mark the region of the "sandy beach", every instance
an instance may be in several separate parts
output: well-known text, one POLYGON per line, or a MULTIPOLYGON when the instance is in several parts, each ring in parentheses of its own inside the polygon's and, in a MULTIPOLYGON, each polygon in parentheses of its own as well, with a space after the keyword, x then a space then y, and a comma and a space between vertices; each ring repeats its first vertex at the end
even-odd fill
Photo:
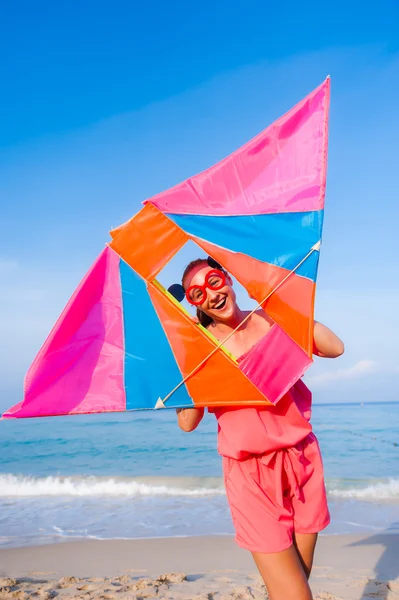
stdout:
MULTIPOLYGON (((205 537, 171 538, 138 540, 82 541, 0 550, 0 599, 19 599, 34 598, 45 600, 50 598, 83 599, 99 598, 104 600, 160 598, 182 600, 261 600, 267 596, 249 554, 238 548, 231 536, 209 536, 205 537)), ((399 598, 399 536, 394 534, 356 535, 322 536, 319 541, 311 583, 315 598, 322 600, 365 600, 375 598, 390 599, 399 598)))

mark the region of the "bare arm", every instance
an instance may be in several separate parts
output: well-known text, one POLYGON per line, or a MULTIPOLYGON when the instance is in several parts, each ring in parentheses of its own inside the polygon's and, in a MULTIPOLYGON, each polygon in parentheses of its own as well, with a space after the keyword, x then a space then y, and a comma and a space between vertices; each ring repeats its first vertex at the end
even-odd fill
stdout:
POLYGON ((187 432, 193 431, 198 426, 202 419, 204 415, 204 408, 189 408, 185 409, 176 409, 179 427, 184 431, 187 432))
POLYGON ((317 356, 327 358, 335 358, 343 354, 344 350, 344 345, 340 338, 327 327, 319 322, 315 321, 314 326, 313 353, 317 356))

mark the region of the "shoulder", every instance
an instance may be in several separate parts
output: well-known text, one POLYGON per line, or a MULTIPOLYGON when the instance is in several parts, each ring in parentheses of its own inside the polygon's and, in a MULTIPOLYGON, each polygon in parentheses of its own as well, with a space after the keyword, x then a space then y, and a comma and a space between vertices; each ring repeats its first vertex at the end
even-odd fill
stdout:
POLYGON ((261 323, 265 323, 269 324, 270 328, 272 326, 274 322, 273 321, 267 314, 263 309, 259 309, 254 313, 252 319, 256 322, 261 323))

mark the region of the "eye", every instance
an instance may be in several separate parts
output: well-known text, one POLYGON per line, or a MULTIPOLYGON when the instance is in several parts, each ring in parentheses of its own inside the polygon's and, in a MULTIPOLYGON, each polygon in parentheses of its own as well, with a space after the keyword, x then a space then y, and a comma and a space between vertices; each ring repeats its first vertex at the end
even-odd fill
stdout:
POLYGON ((209 285, 216 288, 216 287, 220 286, 221 282, 221 278, 219 277, 213 276, 215 277, 211 277, 209 281, 209 285))
POLYGON ((198 302, 199 301, 200 301, 203 296, 202 290, 198 289, 195 289, 191 295, 192 299, 198 302))

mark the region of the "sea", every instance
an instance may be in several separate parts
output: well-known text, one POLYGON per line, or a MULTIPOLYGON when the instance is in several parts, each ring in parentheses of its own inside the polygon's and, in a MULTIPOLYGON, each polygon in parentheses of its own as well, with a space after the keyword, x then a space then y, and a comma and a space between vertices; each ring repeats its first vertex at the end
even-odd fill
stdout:
MULTIPOLYGON (((220 457, 217 453, 217 426, 213 415, 206 415, 198 430, 187 434, 178 429, 174 411, 161 411, 0 421, 0 547, 14 547, 83 539, 122 539, 233 534, 233 528, 223 486, 220 457)), ((321 446, 332 522, 322 534, 399 532, 399 403, 378 403, 372 404, 327 404, 314 406, 312 423, 321 446)))

